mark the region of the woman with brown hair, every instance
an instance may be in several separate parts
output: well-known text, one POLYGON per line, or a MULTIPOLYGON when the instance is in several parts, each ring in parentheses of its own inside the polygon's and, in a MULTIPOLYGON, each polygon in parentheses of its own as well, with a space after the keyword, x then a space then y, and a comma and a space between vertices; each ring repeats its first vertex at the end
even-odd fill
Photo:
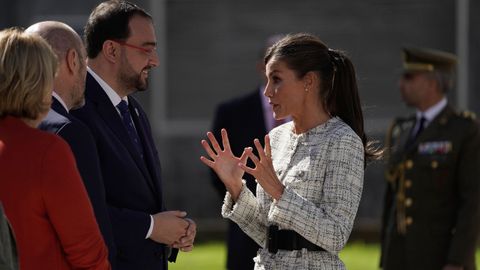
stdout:
POLYGON ((228 190, 222 210, 222 215, 234 221, 262 247, 255 259, 255 269, 342 269, 346 268, 337 255, 348 240, 361 197, 366 160, 379 156, 379 152, 371 148, 364 133, 363 118, 354 68, 348 57, 340 51, 330 49, 318 38, 309 34, 296 34, 287 36, 269 48, 265 57, 266 71, 268 82, 264 93, 272 106, 275 119, 283 119, 289 116, 294 120, 273 129, 265 138, 265 149, 256 138, 254 143, 260 157, 254 155, 251 148, 246 148, 241 157, 235 157, 231 152, 226 129, 222 131, 222 148, 211 133, 207 133, 211 146, 203 139, 202 144, 210 159, 201 156, 202 161, 216 172, 228 190), (247 189, 242 181, 243 172, 251 173, 259 183, 256 197, 247 189), (246 166, 247 157, 256 165, 252 168, 246 166))

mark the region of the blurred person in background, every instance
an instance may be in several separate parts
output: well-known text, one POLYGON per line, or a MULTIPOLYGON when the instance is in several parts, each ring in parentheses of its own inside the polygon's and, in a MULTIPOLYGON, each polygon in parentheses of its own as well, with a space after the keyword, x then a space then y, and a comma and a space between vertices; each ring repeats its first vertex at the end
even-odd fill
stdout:
POLYGON ((387 136, 387 147, 390 151, 386 174, 387 181, 383 217, 381 267, 386 270, 399 269, 405 270, 418 269, 468 270, 475 269, 475 252, 479 229, 480 171, 480 129, 471 112, 458 113, 448 102, 446 94, 453 84, 453 77, 457 59, 453 54, 428 48, 407 47, 402 50, 404 71, 399 81, 400 92, 406 105, 415 109, 416 113, 409 117, 395 119, 387 136))
POLYGON ((349 238, 362 193, 365 161, 378 156, 379 152, 368 145, 363 125, 363 117, 353 64, 344 53, 327 47, 319 38, 309 34, 294 34, 285 37, 269 48, 265 57, 266 71, 268 81, 264 92, 273 108, 274 119, 283 119, 291 115, 292 121, 276 127, 265 137, 264 148, 256 138, 253 143, 258 152, 258 158, 251 147, 246 148, 240 157, 232 154, 226 129, 222 129, 222 147, 211 132, 206 133, 212 146, 204 139, 202 144, 210 159, 201 156, 201 161, 215 171, 228 190, 222 209, 222 215, 234 221, 253 239, 262 247, 255 258, 255 269, 346 269, 338 255, 349 238), (244 172, 253 175, 258 182, 256 196, 248 189, 242 179, 244 172), (246 166, 247 158, 253 160, 254 168, 246 166))
POLYGON ((86 191, 76 167, 74 158, 68 145, 58 136, 36 129, 50 108, 54 77, 57 71, 57 58, 50 46, 38 35, 25 33, 17 29, 8 29, 0 32, 0 197, 15 234, 18 246, 19 262, 21 269, 110 269, 107 249, 98 227, 86 191))
MULTIPOLYGON (((260 52, 258 60, 256 64, 256 69, 261 79, 261 84, 253 91, 247 94, 221 103, 217 107, 213 123, 212 132, 219 142, 221 139, 221 129, 224 128, 230 132, 229 140, 232 152, 235 156, 240 156, 246 146, 249 146, 255 138, 262 138, 273 128, 284 122, 284 119, 278 120, 274 119, 272 110, 267 98, 264 93, 266 83, 264 58, 266 50, 283 37, 279 35, 272 35, 266 40, 265 45, 260 52)), ((253 259, 256 255, 259 248, 258 244, 241 230, 237 224, 229 220, 228 224, 227 247, 227 270, 244 270, 253 269, 254 265, 253 259)), ((226 190, 224 185, 213 170, 211 169, 212 183, 223 201, 226 190)), ((250 175, 245 175, 246 186, 254 193, 256 192, 256 183, 254 177, 250 175)), ((250 161, 248 165, 254 165, 250 161)))
POLYGON ((105 200, 105 193, 95 141, 89 129, 79 120, 70 114, 70 110, 79 108, 84 105, 84 97, 86 73, 86 52, 82 41, 78 34, 69 26, 61 22, 51 21, 45 21, 34 24, 25 30, 28 33, 38 34, 50 44, 57 56, 59 66, 52 93, 52 103, 49 113, 39 126, 40 129, 60 135, 68 143, 74 155, 77 166, 93 207, 96 219, 108 248, 110 261, 113 269, 115 269, 114 265, 116 251, 113 239, 113 234, 105 200))

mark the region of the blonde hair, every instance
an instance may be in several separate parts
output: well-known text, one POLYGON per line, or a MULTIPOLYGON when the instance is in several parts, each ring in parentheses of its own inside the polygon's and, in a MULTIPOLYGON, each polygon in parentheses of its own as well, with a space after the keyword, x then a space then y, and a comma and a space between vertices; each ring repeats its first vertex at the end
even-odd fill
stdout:
POLYGON ((35 34, 28 34, 17 28, 10 28, 0 32, 0 118, 7 116, 11 116, 32 119, 36 119, 41 114, 47 112, 50 106, 51 100, 49 96, 51 92, 58 65, 56 55, 48 43, 39 36, 35 34))

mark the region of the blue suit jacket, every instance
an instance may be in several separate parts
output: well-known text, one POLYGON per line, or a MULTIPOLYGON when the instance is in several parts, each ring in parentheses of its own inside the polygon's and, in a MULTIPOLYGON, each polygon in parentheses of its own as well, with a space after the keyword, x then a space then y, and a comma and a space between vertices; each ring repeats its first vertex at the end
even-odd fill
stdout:
POLYGON ((112 224, 117 251, 117 266, 121 269, 166 269, 165 245, 159 244, 149 239, 145 239, 151 220, 150 215, 163 211, 161 183, 161 169, 157 151, 151 133, 151 129, 146 115, 136 100, 132 97, 128 97, 130 109, 135 126, 144 149, 144 158, 142 159, 130 138, 118 112, 102 88, 92 76, 88 73, 86 84, 86 106, 72 113, 86 124, 90 129, 96 142, 105 188, 107 202, 112 224))
POLYGON ((108 214, 105 195, 105 189, 103 183, 98 156, 94 139, 89 129, 80 121, 66 111, 66 110, 57 99, 53 97, 51 109, 46 117, 39 126, 40 129, 59 135, 68 143, 75 157, 78 170, 81 176, 93 207, 96 219, 104 239, 109 250, 109 259, 113 268, 115 269, 115 258, 116 250, 113 238, 113 233, 109 215, 108 214))

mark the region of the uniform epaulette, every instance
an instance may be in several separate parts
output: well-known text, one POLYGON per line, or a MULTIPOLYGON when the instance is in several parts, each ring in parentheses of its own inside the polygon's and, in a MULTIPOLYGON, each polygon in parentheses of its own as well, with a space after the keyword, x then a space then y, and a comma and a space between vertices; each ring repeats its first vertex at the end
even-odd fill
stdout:
POLYGON ((408 128, 410 124, 415 122, 415 118, 413 117, 396 117, 392 122, 390 126, 390 130, 392 135, 394 135, 395 138, 396 136, 396 135, 404 129, 405 129, 405 124, 408 128))
POLYGON ((472 120, 476 120, 476 115, 475 113, 471 111, 465 110, 466 111, 462 111, 458 113, 459 115, 460 116, 464 118, 472 120))
POLYGON ((390 139, 397 136, 399 128, 401 125, 405 120, 406 119, 398 117, 394 119, 393 120, 390 125, 387 132, 387 137, 391 138, 390 139))
POLYGON ((385 147, 386 151, 385 154, 387 157, 390 153, 390 149, 392 146, 393 141, 398 137, 398 135, 402 132, 404 123, 406 123, 412 120, 412 118, 398 117, 396 117, 391 123, 387 131, 385 141, 385 147))
POLYGON ((401 117, 398 117, 394 118, 390 124, 390 128, 394 128, 400 126, 404 123, 410 120, 410 118, 401 117))

